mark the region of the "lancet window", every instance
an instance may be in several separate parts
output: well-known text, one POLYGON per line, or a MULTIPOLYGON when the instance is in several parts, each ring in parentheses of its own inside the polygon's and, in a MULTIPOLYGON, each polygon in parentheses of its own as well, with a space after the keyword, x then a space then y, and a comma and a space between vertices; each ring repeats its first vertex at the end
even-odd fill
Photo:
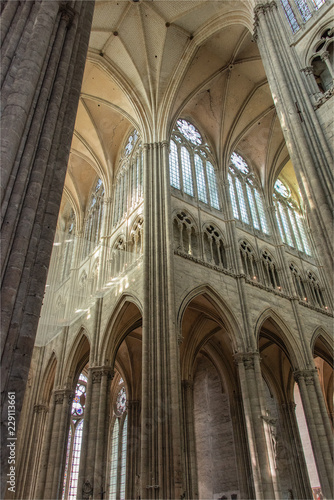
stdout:
POLYGON ((121 155, 119 168, 115 183, 114 192, 113 225, 116 226, 122 221, 128 212, 136 207, 143 200, 143 159, 141 142, 137 130, 134 130, 128 138, 125 146, 121 155))
POLYGON ((325 2, 325 0, 311 0, 310 4, 305 0, 280 0, 286 17, 289 23, 291 29, 293 33, 295 33, 300 30, 300 25, 308 21, 312 16, 312 11, 318 10, 325 2))
POLYGON ((258 271, 257 260, 254 252, 251 246, 246 241, 242 241, 240 245, 240 253, 244 272, 250 279, 254 280, 258 280, 258 271))
POLYGON ((312 255, 311 250, 307 235, 306 223, 299 205, 295 199, 294 199, 288 186, 279 179, 278 179, 274 186, 274 204, 276 208, 276 217, 280 235, 284 243, 308 255, 312 255))
POLYGON ((73 209, 72 209, 69 217, 66 223, 63 245, 62 246, 62 258, 63 262, 62 273, 62 280, 66 279, 70 272, 71 266, 74 247, 76 227, 75 215, 73 209))
POLYGON ((82 372, 79 377, 75 392, 75 396, 72 403, 71 410, 71 419, 67 445, 65 471, 64 476, 62 500, 72 499, 75 500, 77 496, 78 479, 82 437, 84 420, 86 396, 87 377, 82 372))
POLYGON ((219 230, 214 226, 210 224, 206 224, 203 236, 204 240, 204 257, 207 262, 211 264, 216 266, 225 268, 227 267, 226 258, 226 254, 223 239, 219 230))
POLYGON ((265 284, 270 287, 274 289, 281 290, 281 287, 279 277, 277 270, 276 265, 273 259, 270 254, 265 250, 262 254, 262 264, 264 276, 265 284))
POLYGON ((198 253, 198 246, 197 233, 195 225, 191 219, 186 212, 181 211, 174 217, 174 246, 176 250, 187 255, 195 256, 196 257, 198 253))
POLYGON ((110 468, 109 485, 109 500, 125 500, 126 474, 127 439, 127 397, 125 387, 123 386, 118 393, 114 408, 114 413, 113 426, 111 436, 110 468))
POLYGON ((194 198, 198 201, 210 206, 216 209, 220 209, 218 190, 213 156, 208 145, 200 133, 193 124, 183 119, 178 119, 173 131, 170 143, 169 163, 170 169, 170 183, 172 187, 194 198))
POLYGON ((254 175, 251 171, 246 161, 234 151, 230 159, 230 164, 228 176, 230 197, 234 217, 244 223, 253 227, 257 230, 269 235, 269 229, 265 213, 263 200, 261 192, 254 175))
POLYGON ((84 237, 83 258, 87 257, 96 247, 100 241, 102 223, 103 213, 104 187, 102 180, 99 177, 90 195, 90 201, 87 208, 84 223, 84 237))

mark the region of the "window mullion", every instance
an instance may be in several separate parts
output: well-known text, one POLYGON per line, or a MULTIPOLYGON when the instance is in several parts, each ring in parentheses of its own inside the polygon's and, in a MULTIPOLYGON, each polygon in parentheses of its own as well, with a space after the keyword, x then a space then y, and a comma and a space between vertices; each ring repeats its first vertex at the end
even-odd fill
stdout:
POLYGON ((195 165, 195 161, 193 151, 190 153, 188 148, 188 150, 190 159, 191 171, 193 179, 193 183, 194 195, 196 201, 198 202, 200 201, 199 198, 198 188, 196 170, 195 165))

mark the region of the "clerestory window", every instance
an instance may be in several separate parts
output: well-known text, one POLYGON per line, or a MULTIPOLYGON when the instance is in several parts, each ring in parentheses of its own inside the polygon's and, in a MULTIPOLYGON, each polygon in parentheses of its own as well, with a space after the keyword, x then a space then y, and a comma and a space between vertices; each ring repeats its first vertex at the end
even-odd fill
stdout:
POLYGON ((78 478, 82 438, 84 420, 87 378, 82 372, 79 377, 75 392, 75 396, 72 403, 71 410, 71 419, 67 446, 65 470, 64 475, 62 500, 76 499, 77 497, 78 478))
POLYGON ((264 208, 263 199, 255 177, 251 171, 246 161, 234 151, 230 159, 230 164, 228 176, 230 197, 234 217, 243 222, 266 234, 270 234, 264 208))
POLYGON ((312 11, 318 10, 325 2, 325 0, 311 0, 311 3, 309 3, 305 0, 281 0, 281 4, 292 31, 294 34, 300 30, 300 25, 306 23, 312 16, 312 11))
POLYGON ((113 225, 116 226, 122 221, 128 212, 136 207, 143 200, 143 161, 141 141, 139 136, 137 130, 133 130, 128 138, 120 159, 120 164, 114 187, 113 225))
POLYGON ((99 177, 91 193, 89 203, 86 212, 84 222, 84 237, 83 258, 87 257, 96 247, 100 242, 103 214, 104 188, 102 180, 99 177))
POLYGON ((276 210, 276 217, 279 230, 282 241, 291 247, 295 248, 308 255, 312 255, 310 246, 307 235, 306 227, 306 223, 299 205, 295 199, 294 199, 288 186, 279 179, 278 179, 274 186, 274 193, 273 197, 276 210))
POLYGON ((199 201, 216 209, 220 209, 218 190, 213 156, 208 145, 194 125, 183 119, 178 119, 173 131, 170 143, 169 163, 170 169, 170 183, 172 187, 194 198, 199 201))

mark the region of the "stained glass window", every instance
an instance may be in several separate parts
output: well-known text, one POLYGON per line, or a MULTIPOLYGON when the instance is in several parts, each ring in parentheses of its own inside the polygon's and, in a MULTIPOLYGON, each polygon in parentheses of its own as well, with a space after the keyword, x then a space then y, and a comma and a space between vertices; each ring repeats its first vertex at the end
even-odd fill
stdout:
POLYGON ((126 474, 127 441, 127 422, 128 422, 126 410, 127 406, 126 405, 127 399, 125 387, 122 387, 118 393, 114 408, 114 420, 111 441, 110 468, 109 491, 109 500, 117 500, 115 499, 125 500, 126 474))
POLYGON ((305 22, 311 18, 311 13, 309 8, 305 0, 296 0, 296 4, 304 22, 305 22))
POLYGON ((83 427, 86 396, 86 391, 87 377, 81 372, 77 385, 71 408, 71 420, 68 438, 65 470, 64 475, 62 500, 72 499, 75 500, 77 496, 77 491, 79 471, 80 458, 83 427))
POLYGON ((312 0, 313 3, 316 10, 318 10, 325 2, 325 0, 312 0))
POLYGON ((233 152, 230 158, 230 162, 228 178, 229 184, 229 189, 233 214, 234 218, 238 219, 245 223, 266 234, 269 234, 268 226, 262 200, 255 176, 247 163, 241 155, 233 152))
POLYGON ((99 178, 96 182, 91 192, 89 207, 85 214, 84 229, 84 245, 82 258, 86 258, 89 253, 93 251, 100 242, 103 214, 104 190, 104 186, 102 180, 99 178))
POLYGON ((288 0, 281 0, 281 3, 283 7, 286 16, 291 28, 292 32, 295 33, 300 29, 300 27, 298 23, 295 15, 288 0))
POLYGON ((119 167, 114 186, 113 226, 116 226, 121 223, 126 214, 131 210, 136 208, 143 198, 143 176, 142 153, 142 148, 140 138, 137 131, 135 129, 130 135, 122 152, 119 167))
POLYGON ((177 122, 177 126, 182 135, 191 142, 196 145, 202 144, 202 140, 201 135, 197 129, 192 124, 185 120, 181 119, 180 118, 177 122))
POLYGON ((169 163, 170 169, 170 182, 171 186, 177 189, 216 209, 220 209, 218 190, 216 178, 216 173, 212 163, 212 155, 208 146, 204 141, 199 131, 190 123, 183 119, 179 119, 174 129, 170 143, 169 163))
POLYGON ((283 241, 290 246, 295 248, 304 253, 311 256, 311 250, 307 236, 305 226, 305 220, 303 216, 296 200, 294 199, 288 186, 279 179, 278 179, 274 186, 274 203, 276 207, 276 217, 280 235, 283 241))

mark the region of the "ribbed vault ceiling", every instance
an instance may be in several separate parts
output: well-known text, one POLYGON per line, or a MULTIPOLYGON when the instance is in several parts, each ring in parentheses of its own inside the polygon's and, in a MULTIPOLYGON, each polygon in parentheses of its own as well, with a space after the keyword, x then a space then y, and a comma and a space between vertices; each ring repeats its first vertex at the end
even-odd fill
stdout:
POLYGON ((253 14, 253 1, 193 0, 113 0, 103 1, 96 0, 95 10, 87 60, 65 187, 79 211, 84 210, 90 190, 98 175, 104 182, 107 194, 110 195, 120 152, 126 135, 135 125, 141 133, 144 142, 153 142, 167 139, 176 118, 182 116, 192 121, 206 137, 214 152, 219 170, 226 168, 229 156, 233 150, 239 151, 256 170, 263 186, 271 185, 277 173, 287 161, 288 155, 256 43, 252 40, 253 14))

